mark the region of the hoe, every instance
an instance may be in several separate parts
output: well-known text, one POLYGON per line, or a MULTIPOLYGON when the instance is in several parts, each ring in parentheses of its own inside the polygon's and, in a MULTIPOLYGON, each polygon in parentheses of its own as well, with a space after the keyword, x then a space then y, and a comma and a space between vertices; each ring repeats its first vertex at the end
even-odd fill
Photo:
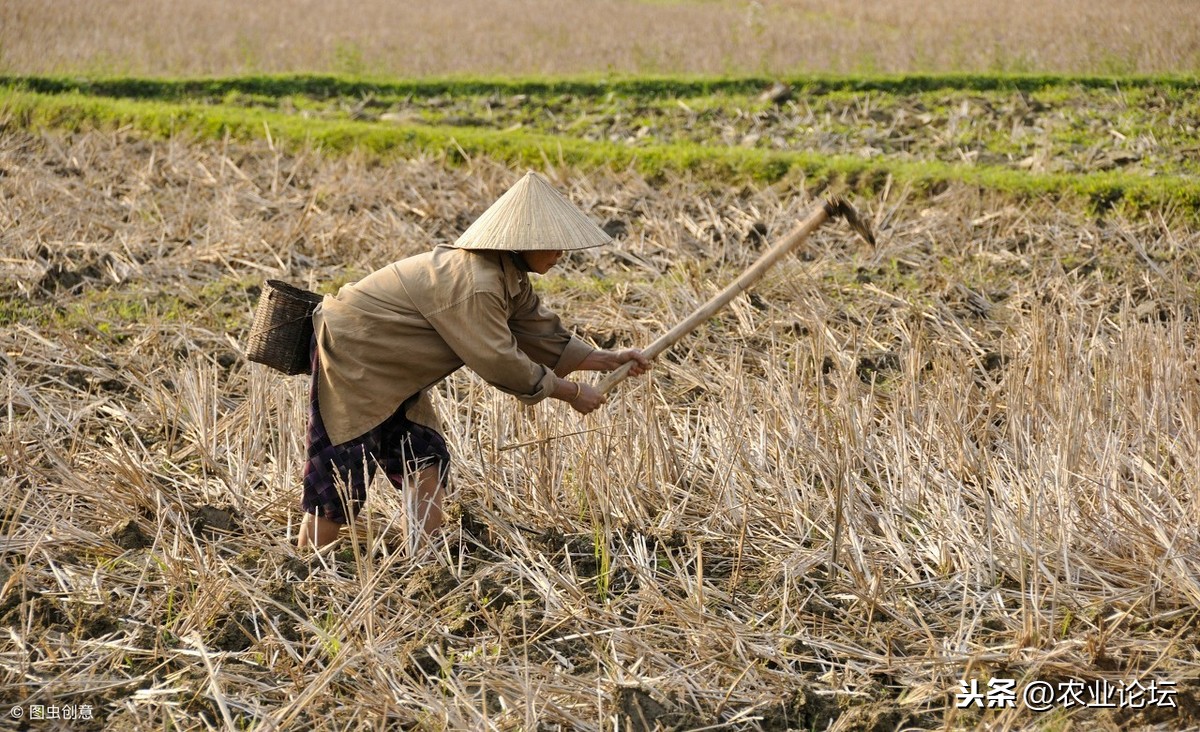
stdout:
MULTIPOLYGON (((855 233, 872 246, 876 245, 874 235, 853 206, 843 198, 834 198, 827 201, 783 239, 771 247, 733 282, 681 322, 647 346, 642 352, 649 358, 654 358, 688 334, 723 308, 735 297, 755 284, 767 271, 816 230, 832 218, 844 218, 855 233)), ((836 494, 834 529, 828 574, 830 578, 837 563, 843 519, 843 486, 839 483, 836 494)), ((596 387, 606 395, 628 375, 634 363, 630 362, 606 376, 596 387)))
MULTIPOLYGON (((733 282, 686 318, 643 349, 643 353, 649 358, 654 358, 683 338, 722 309, 739 294, 750 288, 772 267, 803 241, 814 231, 833 218, 844 218, 856 234, 872 246, 876 243, 874 235, 853 206, 843 198, 834 198, 827 201, 779 242, 773 245, 733 282)), ((597 384, 597 389, 606 394, 627 377, 634 363, 629 362, 612 372, 597 384)))

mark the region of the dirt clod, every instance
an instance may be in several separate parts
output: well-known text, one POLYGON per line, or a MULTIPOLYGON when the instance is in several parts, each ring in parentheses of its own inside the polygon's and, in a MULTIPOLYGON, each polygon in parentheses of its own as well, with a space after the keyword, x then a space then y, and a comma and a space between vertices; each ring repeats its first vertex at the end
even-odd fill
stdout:
POLYGON ((747 243, 756 248, 760 247, 768 240, 769 228, 765 222, 759 221, 755 221, 746 232, 745 239, 747 243))
POLYGON ((125 550, 132 550, 144 548, 151 546, 153 541, 141 528, 135 519, 127 519, 120 522, 108 531, 108 538, 119 547, 125 550))
POLYGON ((410 596, 421 597, 442 598, 459 587, 459 582, 449 570, 444 567, 433 565, 429 565, 419 569, 408 582, 406 590, 410 596))
POLYGON ((203 505, 190 511, 190 527, 193 534, 198 537, 211 538, 224 534, 234 533, 239 529, 234 516, 230 510, 207 505, 203 505))
POLYGON ((761 712, 761 729, 773 732, 782 732, 789 730, 825 729, 841 714, 840 710, 836 701, 831 697, 820 696, 803 690, 796 690, 791 696, 768 707, 761 712))
POLYGON ((35 630, 44 630, 48 629, 67 630, 69 619, 58 602, 51 598, 38 595, 32 597, 18 604, 7 612, 0 620, 0 625, 12 627, 20 627, 25 625, 27 618, 30 627, 35 630))
POLYGON ((248 614, 244 612, 236 612, 220 616, 215 624, 215 630, 210 639, 210 645, 217 650, 237 652, 248 650, 254 642, 253 625, 248 614))
POLYGON ((608 219, 601 227, 607 234, 615 239, 622 237, 627 233, 628 227, 627 223, 620 219, 608 219))
POLYGON ((120 626, 118 620, 110 615, 101 608, 92 608, 82 614, 77 623, 78 632, 82 638, 98 638, 119 630, 120 626))
POLYGON ((653 698, 649 693, 638 687, 620 687, 616 692, 614 701, 621 723, 620 728, 636 732, 648 732, 672 728, 675 724, 675 715, 665 706, 653 698))

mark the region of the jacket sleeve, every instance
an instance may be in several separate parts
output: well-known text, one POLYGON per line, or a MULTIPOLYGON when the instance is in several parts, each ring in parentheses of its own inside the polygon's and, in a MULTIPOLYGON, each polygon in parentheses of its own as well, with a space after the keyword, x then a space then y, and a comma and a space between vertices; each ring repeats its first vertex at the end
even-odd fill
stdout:
POLYGON ((595 350, 593 346, 573 335, 563 326, 559 317, 541 303, 540 298, 527 286, 515 302, 516 310, 508 322, 520 348, 532 361, 552 367, 557 376, 564 377, 574 371, 587 356, 595 350))
POLYGON ((426 317, 440 336, 468 367, 493 386, 516 397, 525 404, 534 404, 548 397, 555 389, 557 378, 550 368, 534 361, 521 348, 508 320, 508 309, 502 297, 496 292, 479 291, 454 305, 426 317))

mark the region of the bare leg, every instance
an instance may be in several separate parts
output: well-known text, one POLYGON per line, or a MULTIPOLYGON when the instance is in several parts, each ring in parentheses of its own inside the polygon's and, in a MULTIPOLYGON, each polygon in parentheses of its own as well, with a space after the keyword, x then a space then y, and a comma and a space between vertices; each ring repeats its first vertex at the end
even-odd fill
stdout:
POLYGON ((341 527, 337 522, 306 512, 302 520, 298 540, 298 548, 303 549, 310 546, 317 548, 324 547, 338 538, 341 527))
POLYGON ((415 502, 416 514, 415 521, 421 525, 423 538, 427 540, 441 528, 444 520, 442 504, 445 491, 439 478, 439 470, 436 466, 420 470, 417 477, 415 502))
MULTIPOLYGON (((422 532, 421 541, 425 541, 440 529, 444 521, 444 515, 442 506, 444 489, 439 478, 439 470, 436 466, 418 471, 415 484, 416 492, 414 507, 416 512, 415 523, 420 524, 422 532)), ((342 524, 306 512, 302 520, 298 540, 298 548, 303 549, 309 547, 319 548, 327 545, 338 539, 342 524)))

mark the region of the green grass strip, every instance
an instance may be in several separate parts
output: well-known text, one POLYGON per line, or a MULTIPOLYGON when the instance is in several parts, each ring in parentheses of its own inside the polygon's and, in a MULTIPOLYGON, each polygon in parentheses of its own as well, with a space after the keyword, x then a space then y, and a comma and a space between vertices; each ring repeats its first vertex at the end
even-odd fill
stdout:
POLYGON ((49 95, 0 88, 0 112, 7 123, 30 129, 47 128, 71 130, 129 128, 162 137, 179 135, 248 141, 265 138, 268 130, 273 140, 299 146, 311 146, 327 154, 362 152, 383 157, 440 154, 452 163, 475 157, 488 157, 511 165, 539 167, 548 162, 584 168, 634 169, 650 177, 671 173, 687 173, 718 186, 754 181, 771 183, 803 175, 811 186, 818 183, 838 189, 874 194, 891 178, 894 185, 911 184, 917 192, 935 191, 957 182, 1021 197, 1045 197, 1065 203, 1081 204, 1096 212, 1115 210, 1131 215, 1148 210, 1174 210, 1189 218, 1200 219, 1200 180, 1175 176, 1144 176, 1118 171, 1077 174, 1041 174, 987 166, 955 165, 934 161, 903 161, 822 155, 799 151, 787 152, 686 143, 636 146, 527 132, 337 120, 306 119, 264 109, 112 99, 72 93, 49 95))
MULTIPOLYGON (((374 79, 333 75, 297 75, 293 74, 200 78, 104 78, 0 75, 0 84, 46 94, 77 92, 99 96, 180 101, 195 98, 220 98, 231 92, 280 98, 297 95, 318 99, 372 95, 427 97, 443 95, 481 96, 486 95, 568 95, 597 98, 611 93, 628 98, 690 98, 717 94, 753 96, 779 79, 771 77, 644 77, 520 79, 455 78, 410 80, 374 79)), ((1075 76, 1016 74, 933 74, 857 76, 812 75, 783 78, 800 92, 817 95, 838 91, 908 94, 942 90, 1035 92, 1049 88, 1067 87, 1103 89, 1153 87, 1169 90, 1200 87, 1200 76, 1075 76)))

